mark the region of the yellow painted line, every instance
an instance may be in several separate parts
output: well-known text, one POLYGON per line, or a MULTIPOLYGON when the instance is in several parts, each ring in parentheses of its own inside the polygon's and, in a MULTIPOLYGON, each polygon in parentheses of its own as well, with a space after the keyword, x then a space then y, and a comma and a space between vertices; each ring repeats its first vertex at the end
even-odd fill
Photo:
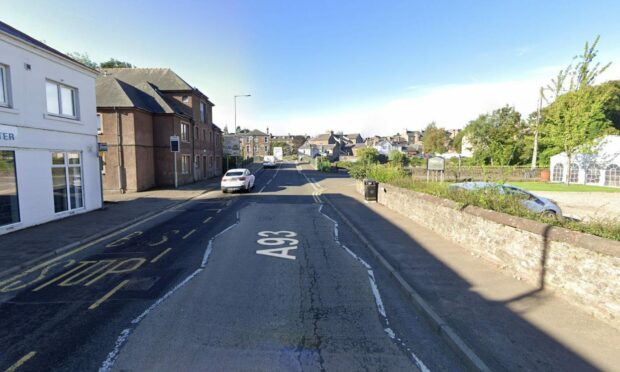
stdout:
POLYGON ((190 236, 191 235, 197 230, 195 229, 193 229, 190 231, 182 237, 183 240, 190 236))
POLYGON ((205 223, 205 224, 212 219, 212 217, 209 217, 207 218, 202 222, 205 223))
POLYGON ((117 286, 107 293, 105 295, 90 306, 89 305, 89 310, 92 310, 96 308, 108 299, 130 281, 128 280, 124 280, 124 281, 118 284, 117 286))
POLYGON ((41 285, 34 289, 33 288, 33 292, 39 291, 49 285, 61 280, 62 279, 68 276, 87 265, 98 262, 96 261, 81 261, 80 264, 76 267, 60 275, 41 285))
MULTIPOLYGON (((142 224, 158 217, 166 213, 171 207, 146 218, 119 230, 113 232, 86 244, 39 264, 16 275, 0 282, 0 286, 12 282, 29 274, 45 267, 52 263, 59 261, 65 258, 108 239, 113 236, 115 236, 132 229, 142 224)), ((195 201, 196 197, 181 203, 181 205, 187 204, 195 201)))
POLYGON ((7 372, 11 372, 15 371, 26 362, 32 358, 36 355, 36 351, 31 351, 20 359, 14 364, 4 371, 7 372))
POLYGON ((171 250, 173 249, 171 248, 167 248, 149 262, 153 263, 157 262, 157 261, 171 250))

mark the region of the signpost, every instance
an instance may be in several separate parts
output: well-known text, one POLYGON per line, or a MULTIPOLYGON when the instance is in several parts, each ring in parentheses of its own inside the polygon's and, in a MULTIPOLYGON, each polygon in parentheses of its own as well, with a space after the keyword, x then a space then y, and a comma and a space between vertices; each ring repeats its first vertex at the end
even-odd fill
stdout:
POLYGON ((439 156, 435 156, 427 159, 427 182, 430 181, 432 171, 434 181, 438 181, 443 182, 444 180, 445 166, 445 159, 439 156))
POLYGON ((283 148, 281 147, 274 147, 273 150, 273 154, 276 160, 278 161, 282 161, 283 159, 283 148))
POLYGON ((174 178, 175 188, 178 188, 178 183, 177 164, 177 153, 179 152, 180 148, 180 141, 179 136, 170 136, 170 151, 173 152, 174 158, 174 178))

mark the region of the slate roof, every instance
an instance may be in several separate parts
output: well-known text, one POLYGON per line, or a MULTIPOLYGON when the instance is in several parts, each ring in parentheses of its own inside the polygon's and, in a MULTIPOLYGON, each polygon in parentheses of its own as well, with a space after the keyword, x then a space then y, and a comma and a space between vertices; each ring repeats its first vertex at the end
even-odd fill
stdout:
POLYGON ((2 32, 19 39, 24 42, 45 50, 50 53, 54 54, 62 58, 78 64, 87 69, 94 72, 97 71, 79 62, 63 53, 32 37, 24 33, 1 21, 0 22, 0 32, 2 32))
POLYGON ((242 135, 247 136, 268 136, 268 134, 263 132, 259 130, 254 129, 247 133, 243 133, 242 135))
POLYGON ((96 81, 96 91, 97 107, 138 108, 150 112, 158 114, 177 114, 191 117, 191 113, 188 108, 184 108, 177 102, 173 99, 168 97, 163 93, 153 84, 147 81, 143 81, 133 85, 112 76, 99 76, 96 81))
POLYGON ((163 91, 193 90, 195 89, 173 71, 169 68, 109 68, 107 69, 102 69, 102 73, 106 76, 111 76, 130 84, 135 85, 145 81, 147 81, 153 84, 163 91))

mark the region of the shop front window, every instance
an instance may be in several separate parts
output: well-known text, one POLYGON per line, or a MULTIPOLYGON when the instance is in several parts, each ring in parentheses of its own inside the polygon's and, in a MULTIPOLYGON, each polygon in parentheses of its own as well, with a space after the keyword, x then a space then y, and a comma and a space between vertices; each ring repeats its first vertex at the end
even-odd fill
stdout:
POLYGON ((83 196, 83 191, 82 174, 80 152, 52 152, 52 170, 53 190, 54 208, 56 213, 84 207, 83 196))
POLYGON ((16 223, 20 221, 17 182, 16 178, 15 155, 15 151, 4 151, 0 151, 0 226, 16 223))

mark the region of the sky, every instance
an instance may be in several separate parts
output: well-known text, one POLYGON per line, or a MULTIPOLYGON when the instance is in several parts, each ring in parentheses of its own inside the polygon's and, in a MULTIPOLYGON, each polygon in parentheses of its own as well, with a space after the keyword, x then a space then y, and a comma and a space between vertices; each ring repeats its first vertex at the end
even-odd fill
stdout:
POLYGON ((237 125, 278 134, 317 134, 329 130, 361 133, 366 136, 396 134, 404 129, 419 130, 432 121, 445 128, 461 128, 479 115, 508 104, 516 107, 525 117, 536 108, 539 87, 546 84, 582 50, 585 42, 601 35, 599 61, 612 62, 612 66, 598 81, 620 79, 620 28, 617 23, 620 1, 557 1, 553 0, 451 1, 283 0, 153 1, 2 0, 1 20, 63 52, 82 52, 99 62, 115 57, 141 67, 169 67, 208 96, 214 104, 214 123, 234 129, 234 95, 252 94, 237 100, 237 125))

